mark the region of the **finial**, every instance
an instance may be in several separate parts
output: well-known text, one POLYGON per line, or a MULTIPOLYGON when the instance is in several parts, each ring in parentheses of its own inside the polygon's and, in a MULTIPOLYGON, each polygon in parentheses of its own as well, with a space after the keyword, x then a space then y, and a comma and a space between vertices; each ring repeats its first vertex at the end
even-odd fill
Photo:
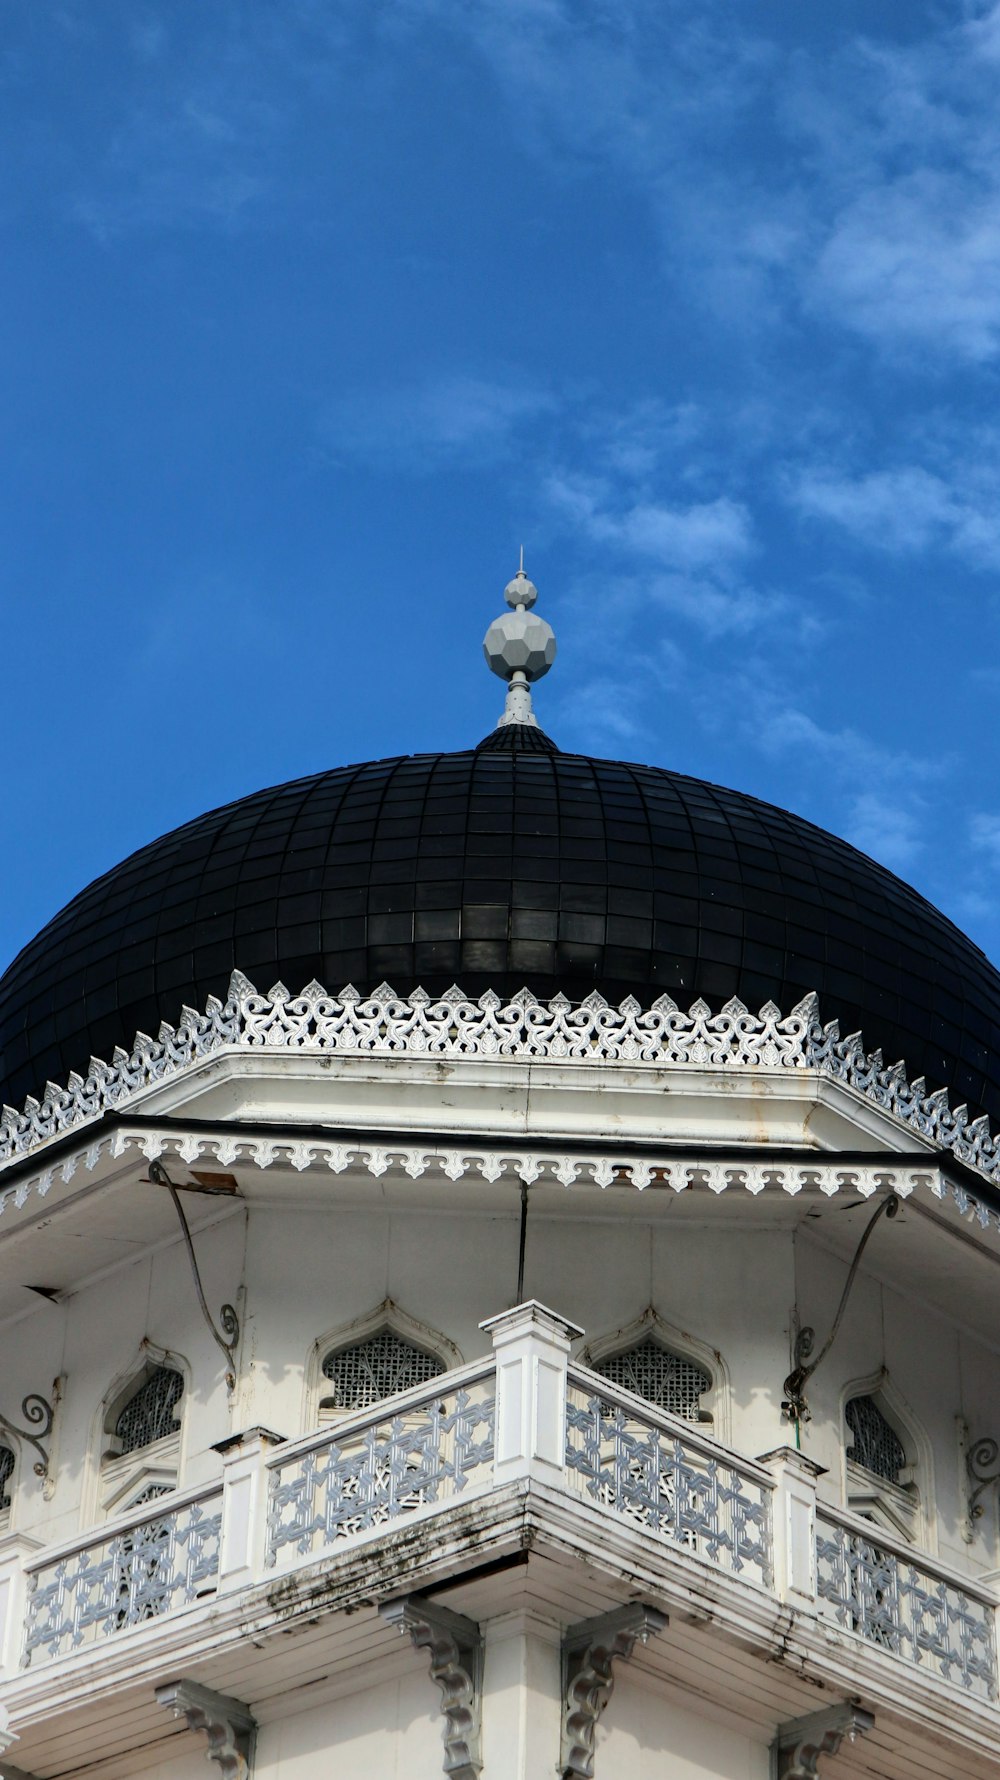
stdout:
POLYGON ((504 589, 504 597, 511 611, 492 622, 482 645, 487 662, 492 671, 509 683, 504 709, 497 725, 520 724, 538 727, 533 711, 529 685, 543 676, 553 664, 556 652, 555 637, 549 625, 530 611, 537 599, 537 589, 525 574, 522 545, 518 571, 504 589))

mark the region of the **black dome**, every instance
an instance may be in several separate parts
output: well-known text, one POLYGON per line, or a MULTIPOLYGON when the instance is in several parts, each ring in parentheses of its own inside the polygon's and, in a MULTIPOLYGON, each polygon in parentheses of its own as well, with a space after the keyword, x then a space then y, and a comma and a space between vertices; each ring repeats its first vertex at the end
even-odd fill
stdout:
POLYGON ((772 806, 668 771, 551 752, 544 737, 500 733, 477 750, 390 760, 338 769, 258 793, 201 817, 139 851, 86 889, 23 950, 0 981, 0 1094, 9 1105, 122 1046, 226 990, 234 966, 265 990, 279 977, 295 992, 314 976, 334 991, 351 981, 364 992, 387 980, 401 992, 420 985, 434 994, 457 982, 471 995, 529 987, 543 999, 560 990, 574 1000, 597 988, 613 1002, 632 992, 645 1004, 666 990, 685 1008, 699 995, 716 1008, 736 994, 755 1011, 770 998, 786 1013, 810 989, 819 994, 821 1014, 875 1047, 1000 1125, 1000 975, 957 929, 911 889, 842 841, 772 806))

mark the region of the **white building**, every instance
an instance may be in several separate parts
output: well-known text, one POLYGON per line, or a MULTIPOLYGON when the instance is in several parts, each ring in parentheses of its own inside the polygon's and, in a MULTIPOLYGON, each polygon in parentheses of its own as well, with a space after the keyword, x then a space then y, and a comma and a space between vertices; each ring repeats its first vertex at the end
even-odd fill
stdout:
POLYGON ((1000 1775, 996 1638, 1000 1184, 1000 978, 979 952, 913 891, 839 841, 756 800, 660 771, 560 754, 537 727, 527 691, 555 654, 523 573, 486 640, 489 663, 511 683, 503 721, 478 750, 347 768, 245 799, 156 842, 81 894, 0 980, 0 1075, 11 1103, 0 1128, 0 1315, 3 1319, 0 1576, 4 1776, 195 1779, 206 1767, 271 1780, 589 1776, 616 1780, 765 1780, 769 1774, 952 1780, 1000 1775))

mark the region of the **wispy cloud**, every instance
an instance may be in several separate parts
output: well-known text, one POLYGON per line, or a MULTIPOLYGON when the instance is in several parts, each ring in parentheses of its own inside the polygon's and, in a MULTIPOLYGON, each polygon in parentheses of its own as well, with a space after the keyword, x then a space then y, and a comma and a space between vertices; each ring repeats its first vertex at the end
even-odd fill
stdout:
POLYGON ((970 843, 974 851, 984 856, 988 863, 995 868, 1000 868, 1000 814, 984 812, 974 812, 970 818, 970 843))
POLYGON ((944 550, 978 569, 994 569, 1000 565, 1000 478, 984 476, 982 461, 972 467, 960 452, 950 479, 916 464, 852 475, 821 466, 805 467, 791 474, 786 484, 790 499, 802 514, 835 524, 869 547, 899 555, 916 555, 933 548, 944 550))
POLYGON ((788 701, 774 677, 765 670, 743 680, 748 740, 765 756, 807 762, 811 779, 820 771, 828 775, 837 791, 842 815, 837 827, 853 844, 894 871, 907 871, 924 851, 933 814, 930 792, 949 773, 949 761, 915 755, 908 750, 890 748, 854 727, 825 725, 801 706, 788 701))
POLYGON ((422 472, 439 466, 445 461, 481 464, 504 455, 518 430, 552 411, 555 402, 548 391, 521 381, 453 373, 415 383, 353 393, 330 404, 320 419, 319 432, 324 444, 340 457, 376 464, 393 464, 422 472))

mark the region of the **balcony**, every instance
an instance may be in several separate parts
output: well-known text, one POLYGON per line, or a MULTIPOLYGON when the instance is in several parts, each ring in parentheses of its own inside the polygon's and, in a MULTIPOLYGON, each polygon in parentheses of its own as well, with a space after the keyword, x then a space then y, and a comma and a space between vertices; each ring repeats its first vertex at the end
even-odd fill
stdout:
POLYGON ((430 1566, 447 1547, 458 1574, 506 1539, 524 1537, 525 1516, 565 1554, 585 1546, 593 1563, 602 1555, 669 1604, 694 1601, 704 1621, 760 1653, 769 1637, 800 1646, 803 1663, 826 1667, 833 1686, 898 1689, 907 1674, 961 1703, 989 1708, 998 1697, 994 1596, 860 1519, 816 1502, 816 1466, 788 1448, 753 1462, 722 1447, 693 1426, 656 1410, 567 1357, 573 1329, 537 1305, 528 1305, 490 1321, 495 1353, 300 1441, 281 1443, 259 1430, 223 1444, 223 1483, 210 1489, 172 1493, 57 1549, 23 1551, 27 1541, 9 1538, 0 1576, 5 1674, 41 1683, 103 1649, 149 1649, 158 1635, 180 1650, 188 1627, 209 1645, 230 1621, 280 1617, 296 1594, 321 1599, 326 1579, 348 1560, 361 1599, 407 1586, 400 1564, 430 1566), (404 1528, 412 1535, 403 1556, 387 1558, 388 1548, 404 1528))

